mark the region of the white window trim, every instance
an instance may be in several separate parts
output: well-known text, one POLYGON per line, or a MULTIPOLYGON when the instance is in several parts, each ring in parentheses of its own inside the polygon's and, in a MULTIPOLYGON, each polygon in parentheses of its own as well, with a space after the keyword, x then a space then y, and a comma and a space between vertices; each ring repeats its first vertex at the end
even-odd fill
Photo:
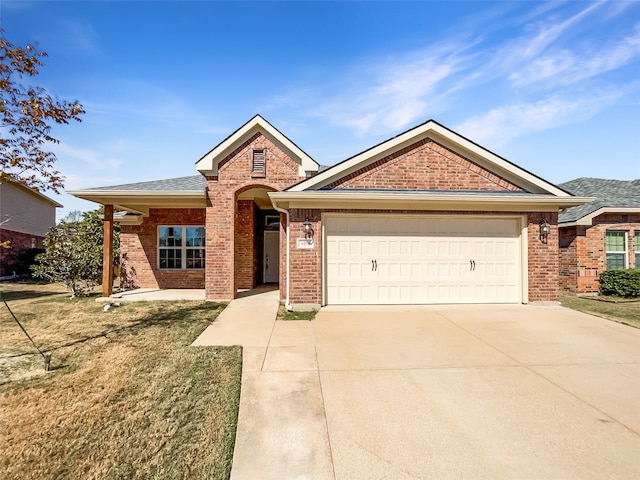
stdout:
POLYGON ((187 247, 186 242, 186 228, 201 228, 205 229, 205 240, 206 238, 206 227, 203 225, 184 225, 166 224, 157 226, 156 244, 157 258, 157 269, 164 271, 173 271, 192 270, 196 271, 205 269, 206 266, 194 268, 187 268, 187 250, 201 249, 205 249, 205 260, 206 258, 206 245, 201 247, 187 247), (179 247, 160 247, 160 228, 180 228, 184 229, 183 234, 183 244, 179 247), (181 268, 162 268, 160 264, 161 263, 160 254, 161 249, 179 249, 181 250, 181 268))
POLYGON ((628 250, 629 246, 628 235, 628 231, 622 230, 610 229, 612 230, 606 230, 605 235, 605 269, 609 270, 607 263, 607 255, 612 254, 623 255, 623 269, 628 268, 628 250), (608 234, 613 232, 618 232, 623 233, 624 245, 622 251, 611 251, 607 250, 607 243, 606 238, 608 234))

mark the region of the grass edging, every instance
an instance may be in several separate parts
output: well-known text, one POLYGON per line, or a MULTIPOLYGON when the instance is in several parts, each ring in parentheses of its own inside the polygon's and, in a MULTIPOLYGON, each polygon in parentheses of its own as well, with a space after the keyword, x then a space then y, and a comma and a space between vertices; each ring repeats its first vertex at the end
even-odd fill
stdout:
POLYGON ((596 302, 592 297, 564 293, 560 297, 561 305, 567 308, 597 316, 635 328, 640 328, 640 302, 635 301, 627 302, 610 302, 601 300, 596 302))

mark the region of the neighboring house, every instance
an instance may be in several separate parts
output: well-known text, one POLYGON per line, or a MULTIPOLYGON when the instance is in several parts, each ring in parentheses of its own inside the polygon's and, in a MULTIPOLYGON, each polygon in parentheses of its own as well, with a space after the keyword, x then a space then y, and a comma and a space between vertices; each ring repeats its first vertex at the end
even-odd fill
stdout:
POLYGON ((206 299, 230 300, 240 291, 264 283, 279 282, 281 297, 290 308, 300 309, 332 304, 525 303, 533 301, 556 301, 559 293, 558 209, 580 205, 591 199, 578 198, 431 120, 324 170, 300 148, 260 116, 255 116, 197 162, 197 176, 68 192, 78 197, 131 212, 121 217, 121 250, 135 267, 139 286, 159 288, 206 288, 206 299), (549 224, 550 234, 542 237, 540 224, 549 224))
POLYGON ((592 202, 561 211, 559 218, 560 240, 560 281, 562 289, 577 293, 591 293, 599 291, 599 274, 606 270, 633 268, 640 268, 640 180, 626 181, 591 178, 580 178, 558 185, 574 195, 596 198, 592 202))
POLYGON ((9 180, 0 176, 0 243, 7 244, 9 248, 0 248, 0 276, 13 274, 13 266, 22 253, 31 249, 43 248, 43 240, 50 228, 55 225, 56 208, 63 206, 35 190, 9 180))

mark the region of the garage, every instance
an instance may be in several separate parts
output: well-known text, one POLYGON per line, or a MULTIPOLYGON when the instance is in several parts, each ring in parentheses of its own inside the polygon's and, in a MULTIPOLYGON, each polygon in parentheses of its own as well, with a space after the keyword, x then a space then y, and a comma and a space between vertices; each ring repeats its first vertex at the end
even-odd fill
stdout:
POLYGON ((522 233, 524 219, 519 216, 380 215, 326 214, 323 219, 325 242, 325 304, 424 304, 463 303, 521 303, 523 298, 522 233))

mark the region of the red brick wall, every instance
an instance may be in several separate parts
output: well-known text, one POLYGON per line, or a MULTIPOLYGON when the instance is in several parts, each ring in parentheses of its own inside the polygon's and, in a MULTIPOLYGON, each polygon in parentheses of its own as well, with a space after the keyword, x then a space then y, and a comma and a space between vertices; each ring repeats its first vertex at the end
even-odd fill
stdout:
POLYGON ((398 151, 371 164, 366 167, 328 185, 328 188, 426 190, 476 190, 480 191, 521 190, 520 188, 428 138, 398 151))
POLYGON ((17 261, 19 256, 23 251, 35 248, 39 249, 44 248, 43 243, 44 237, 34 235, 5 229, 0 229, 0 243, 10 241, 9 248, 0 248, 0 276, 9 275, 13 275, 12 264, 17 261), (35 245, 33 245, 33 239, 35 239, 35 245))
MULTIPOLYGON (((241 239, 236 234, 244 235, 240 219, 247 213, 237 200, 239 194, 254 187, 261 187, 272 191, 286 188, 300 181, 298 164, 268 138, 260 133, 256 133, 218 163, 218 176, 207 176, 207 262, 206 295, 208 299, 221 299, 228 300, 236 297, 237 288, 248 288, 248 260, 235 257, 248 245, 247 238, 241 239), (256 176, 251 173, 252 149, 266 149, 266 175, 256 176), (241 229, 234 233, 234 226, 241 229), (241 246, 236 247, 235 242, 240 242, 241 246)), ((252 262, 255 266, 259 259, 253 258, 252 262)), ((257 282, 254 268, 253 283, 257 282)), ((255 250, 253 243, 250 250, 255 250)))
POLYGON ((205 209, 151 209, 149 217, 145 218, 140 226, 122 225, 120 238, 121 254, 127 253, 129 265, 135 268, 137 276, 135 281, 140 288, 204 288, 205 273, 204 269, 158 269, 158 226, 162 225, 177 226, 183 225, 196 226, 205 224, 205 209))
POLYGON ((593 219, 593 226, 562 227, 560 237, 560 281, 562 290, 577 293, 595 293, 599 291, 599 274, 606 270, 606 252, 605 238, 607 230, 622 230, 627 231, 627 268, 634 268, 635 257, 634 244, 634 231, 640 231, 640 214, 602 214, 593 219))
POLYGON ((243 289, 248 289, 252 288, 256 285, 255 272, 256 251, 255 246, 255 204, 253 200, 238 200, 235 222, 235 280, 236 288, 243 289))
POLYGON ((559 297, 559 255, 557 213, 535 213, 527 213, 528 223, 527 233, 528 237, 528 279, 529 301, 557 301, 559 297), (540 229, 539 225, 542 220, 546 220, 551 226, 551 231, 545 243, 540 240, 540 229))
MULTIPOLYGON (((527 221, 529 302, 538 301, 558 301, 559 279, 558 273, 559 259, 557 213, 519 212, 478 212, 468 211, 462 212, 440 211, 419 212, 411 211, 331 209, 323 212, 372 214, 370 213, 417 214, 431 215, 438 214, 488 215, 493 214, 502 215, 509 214, 527 216, 527 221), (552 226, 551 231, 546 244, 541 242, 539 235, 539 222, 545 218, 552 226)), ((290 266, 291 281, 290 290, 290 304, 310 303, 315 304, 322 304, 322 240, 321 211, 309 209, 291 209, 290 266), (315 249, 296 249, 296 238, 301 237, 302 222, 307 218, 311 221, 315 232, 315 249)))
MULTIPOLYGON (((322 244, 321 211, 309 209, 292 209, 290 215, 290 304, 322 304, 322 244), (311 223, 314 233, 315 249, 296 249, 297 238, 303 238, 302 227, 304 221, 308 218, 311 223)), ((286 264, 282 264, 282 270, 286 270, 286 264)))

